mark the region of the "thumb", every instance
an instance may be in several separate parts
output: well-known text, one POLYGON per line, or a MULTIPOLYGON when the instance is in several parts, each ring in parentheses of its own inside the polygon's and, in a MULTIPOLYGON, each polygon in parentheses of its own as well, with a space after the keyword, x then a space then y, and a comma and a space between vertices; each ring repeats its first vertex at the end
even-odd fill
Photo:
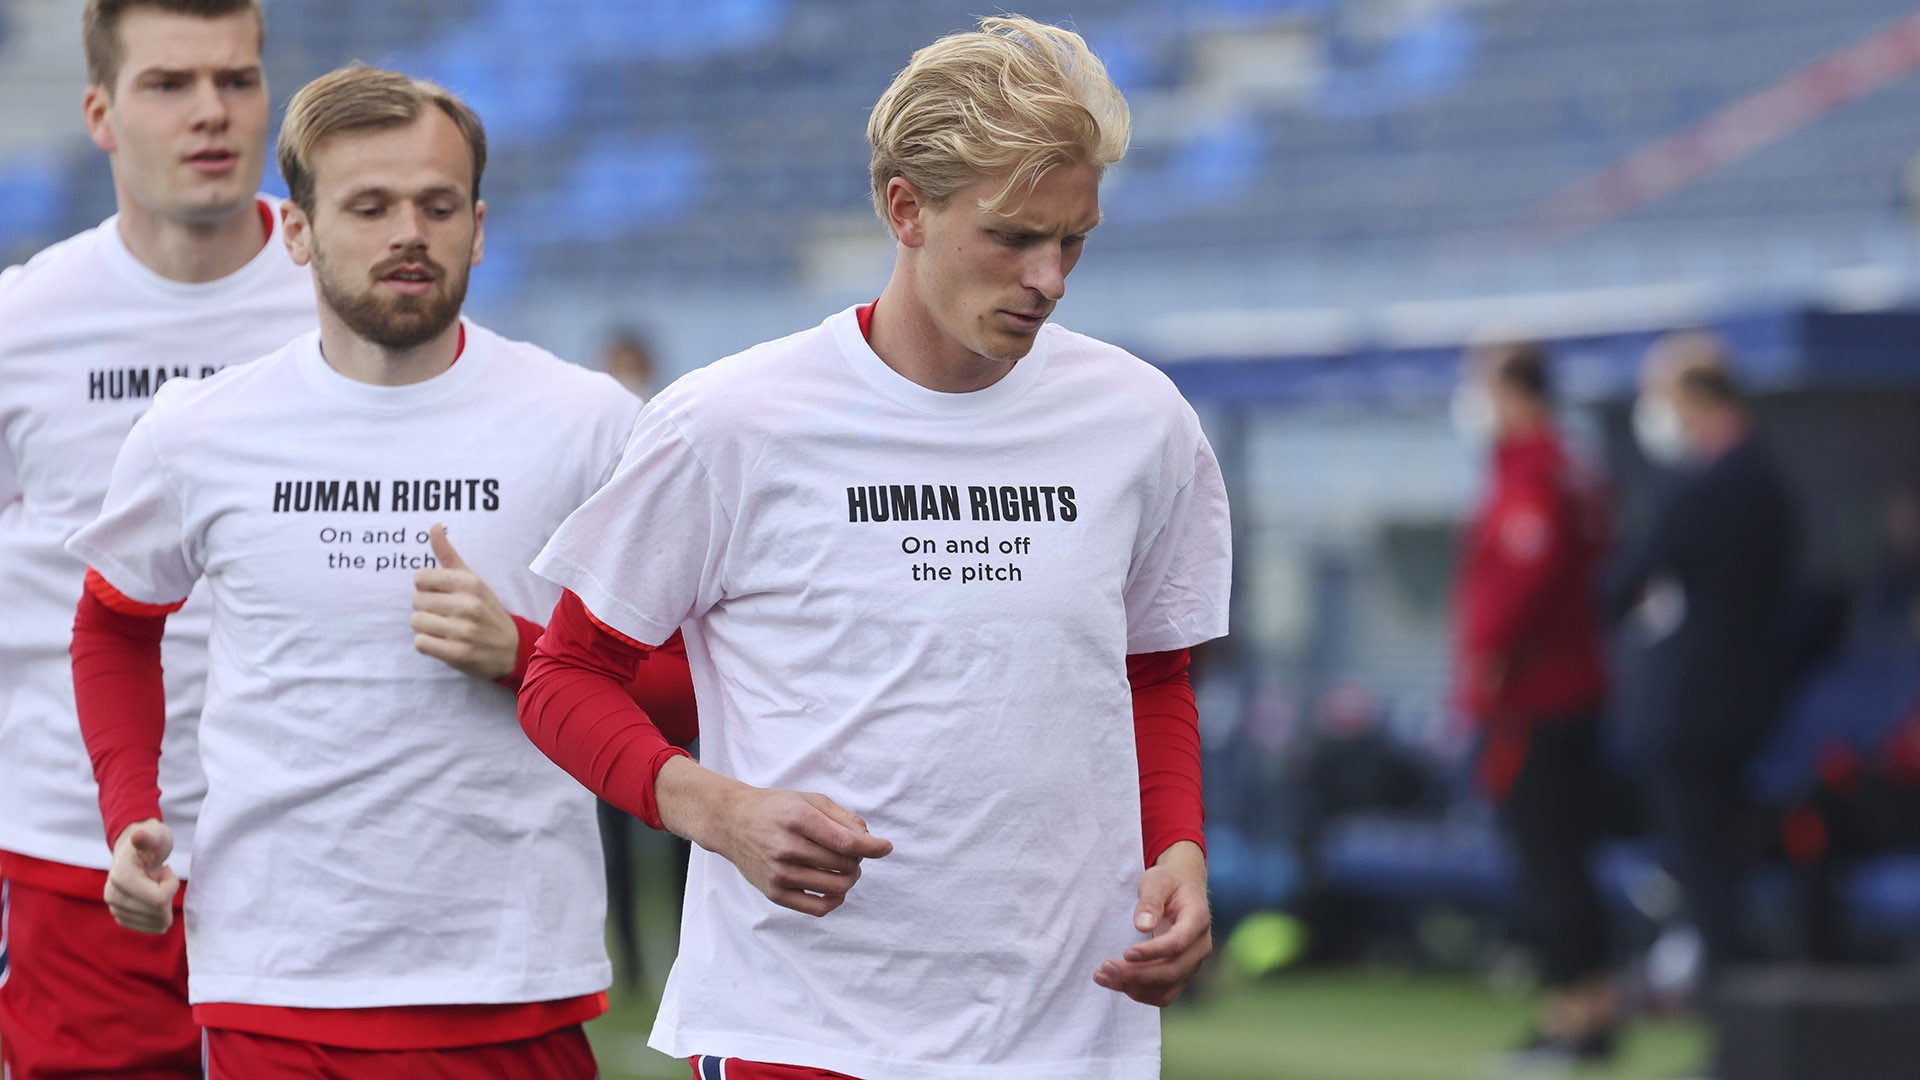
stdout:
POLYGON ((171 853, 171 841, 169 837, 158 830, 143 827, 134 829, 129 839, 142 865, 151 873, 155 868, 163 867, 171 853))
POLYGON ((436 523, 429 530, 430 544, 435 557, 443 568, 454 569, 467 569, 466 565, 460 558, 448 539, 444 527, 436 523))
POLYGON ((805 793, 806 800, 822 811, 829 821, 847 830, 848 834, 839 844, 831 845, 844 853, 863 858, 880 858, 890 853, 893 845, 888 841, 871 835, 864 820, 841 806, 825 795, 817 793, 805 793))
POLYGON ((1142 933, 1153 933, 1159 925, 1176 884, 1173 875, 1148 873, 1141 878, 1139 889, 1140 900, 1135 909, 1134 921, 1135 929, 1142 933))

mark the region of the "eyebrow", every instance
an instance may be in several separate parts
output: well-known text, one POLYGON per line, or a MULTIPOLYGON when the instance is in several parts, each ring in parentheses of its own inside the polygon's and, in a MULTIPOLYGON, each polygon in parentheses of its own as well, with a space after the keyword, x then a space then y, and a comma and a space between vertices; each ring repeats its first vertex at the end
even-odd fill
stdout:
MULTIPOLYGON (((1052 231, 1029 226, 1013 224, 988 226, 993 231, 1021 238, 1038 238, 1050 235, 1052 231)), ((1083 235, 1090 232, 1105 220, 1103 216, 1091 223, 1077 228, 1068 229, 1063 235, 1083 235)))
MULTIPOLYGON (((190 78, 205 69, 195 68, 173 68, 162 66, 156 66, 142 70, 134 76, 136 81, 160 78, 190 78)), ((216 77, 226 77, 241 75, 260 76, 262 69, 259 64, 240 67, 222 68, 213 69, 212 74, 216 77)))
MULTIPOLYGON (((354 189, 340 197, 339 203, 350 203, 367 197, 394 198, 396 194, 392 188, 381 185, 372 185, 354 189)), ((429 199, 444 196, 450 196, 464 201, 467 194, 456 186, 443 184, 433 186, 414 192, 408 197, 416 199, 429 199)))

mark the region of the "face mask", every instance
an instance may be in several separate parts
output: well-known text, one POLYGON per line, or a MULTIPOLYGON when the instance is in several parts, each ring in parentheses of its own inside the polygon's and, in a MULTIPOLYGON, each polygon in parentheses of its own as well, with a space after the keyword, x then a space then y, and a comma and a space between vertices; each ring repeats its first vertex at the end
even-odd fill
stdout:
POLYGON ((1632 413, 1632 424, 1636 441, 1649 460, 1667 466, 1677 465, 1687 459, 1689 448, 1685 432, 1676 409, 1664 396, 1643 394, 1636 399, 1632 413))
POLYGON ((1485 388, 1477 383, 1462 383, 1454 390, 1450 403, 1450 416, 1454 430, 1461 439, 1475 449, 1483 449, 1493 445, 1496 435, 1496 423, 1491 399, 1485 388))

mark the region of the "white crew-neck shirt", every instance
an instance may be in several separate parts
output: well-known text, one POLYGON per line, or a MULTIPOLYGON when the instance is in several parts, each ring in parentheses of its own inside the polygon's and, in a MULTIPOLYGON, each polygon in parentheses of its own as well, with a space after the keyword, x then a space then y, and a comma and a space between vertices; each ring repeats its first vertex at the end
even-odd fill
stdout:
POLYGON ((674 383, 643 411, 616 476, 561 527, 534 566, 624 635, 657 644, 683 623, 701 716, 703 764, 753 785, 822 792, 861 816, 895 851, 868 863, 844 905, 821 920, 774 906, 721 857, 696 849, 689 876, 680 947, 650 1044, 666 1052, 794 1063, 887 1080, 1137 1080, 1158 1076, 1158 1012, 1092 982, 1097 967, 1141 938, 1130 926, 1143 857, 1127 654, 1187 648, 1226 632, 1230 555, 1227 503, 1219 471, 1194 414, 1163 374, 1121 350, 1052 325, 1003 379, 973 394, 940 394, 900 377, 871 351, 850 308, 815 328, 720 361, 674 383))
MULTIPOLYGON (((315 293, 307 270, 290 262, 276 216, 263 249, 237 271, 213 282, 187 285, 161 277, 136 259, 120 236, 117 216, 0 274, 0 588, 5 614, 0 620, 0 850, 100 870, 110 863, 90 761, 76 721, 69 646, 85 565, 63 548, 70 535, 98 514, 117 450, 161 386, 176 379, 196 379, 267 353, 315 327, 315 293)), ((159 775, 162 812, 175 834, 175 872, 189 876, 197 808, 205 787, 196 749, 196 731, 206 673, 207 601, 199 592, 169 620, 162 648, 169 721, 159 775)))
POLYGON ((433 564, 427 533, 435 522, 510 613, 545 623, 560 592, 526 568, 555 526, 607 478, 639 405, 612 380, 465 322, 465 350, 446 372, 410 386, 374 386, 342 377, 322 357, 315 332, 256 362, 196 385, 169 386, 128 437, 101 515, 70 544, 120 592, 148 604, 176 600, 204 576, 215 608, 200 746, 208 780, 186 917, 191 1001, 326 1008, 543 1001, 598 991, 611 980, 603 942, 604 880, 593 798, 529 744, 517 722, 514 691, 464 675, 414 650, 410 621, 414 571, 433 564))

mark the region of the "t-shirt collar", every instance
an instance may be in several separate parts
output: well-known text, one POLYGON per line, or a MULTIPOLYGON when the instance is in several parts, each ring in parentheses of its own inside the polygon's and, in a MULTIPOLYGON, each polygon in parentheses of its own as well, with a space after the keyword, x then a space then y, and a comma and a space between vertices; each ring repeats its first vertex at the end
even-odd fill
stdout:
POLYGON ((886 397, 914 411, 950 416, 966 416, 983 414, 1019 398, 1038 378, 1046 364, 1051 326, 1042 327, 1031 350, 1000 380, 981 390, 962 393, 947 393, 924 387, 900 374, 879 358, 861 333, 856 307, 850 307, 828 319, 826 324, 844 356, 864 382, 886 397))
MULTIPOLYGON (((281 237, 281 225, 277 214, 266 215, 269 229, 265 244, 249 261, 230 274, 209 282, 185 283, 166 278, 150 269, 131 252, 118 230, 119 215, 115 214, 102 223, 98 231, 98 249, 102 259, 113 273, 131 286, 164 300, 198 303, 246 293, 253 289, 279 265, 289 259, 281 237)), ((261 205, 271 205, 268 195, 256 195, 256 213, 261 205)))
POLYGON ((296 343, 296 363, 303 379, 315 389, 336 400, 361 407, 389 411, 400 411, 436 405, 452 398, 479 378, 490 361, 492 353, 488 336, 463 316, 460 321, 464 344, 456 362, 444 371, 426 380, 401 386, 380 386, 351 379, 332 368, 322 355, 318 331, 310 332, 296 343))

